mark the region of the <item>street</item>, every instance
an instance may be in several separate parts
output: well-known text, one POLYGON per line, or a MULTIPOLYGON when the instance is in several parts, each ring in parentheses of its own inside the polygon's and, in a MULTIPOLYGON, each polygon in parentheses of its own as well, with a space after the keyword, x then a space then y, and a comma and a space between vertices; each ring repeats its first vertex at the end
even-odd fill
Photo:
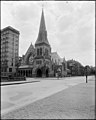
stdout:
MULTIPOLYGON (((13 85, 5 86, 1 86, 1 111, 2 119, 16 119, 16 118, 20 119, 24 118, 25 119, 37 119, 42 118, 40 119, 46 118, 44 119, 51 118, 55 119, 76 118, 94 118, 95 116, 94 109, 95 111, 95 77, 93 76, 89 76, 88 79, 88 83, 86 83, 86 78, 84 77, 72 77, 60 78, 59 80, 55 78, 41 78, 33 79, 36 80, 38 79, 39 82, 30 83, 13 85)), ((27 78, 29 80, 31 81, 31 78, 27 78)))

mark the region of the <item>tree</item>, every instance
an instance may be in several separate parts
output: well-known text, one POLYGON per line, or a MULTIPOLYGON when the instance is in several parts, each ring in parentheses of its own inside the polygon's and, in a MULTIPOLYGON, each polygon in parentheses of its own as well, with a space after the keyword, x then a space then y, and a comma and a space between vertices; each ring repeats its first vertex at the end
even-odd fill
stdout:
POLYGON ((73 60, 68 60, 67 63, 67 68, 71 71, 71 75, 74 76, 79 76, 84 75, 84 66, 79 62, 72 59, 73 60))

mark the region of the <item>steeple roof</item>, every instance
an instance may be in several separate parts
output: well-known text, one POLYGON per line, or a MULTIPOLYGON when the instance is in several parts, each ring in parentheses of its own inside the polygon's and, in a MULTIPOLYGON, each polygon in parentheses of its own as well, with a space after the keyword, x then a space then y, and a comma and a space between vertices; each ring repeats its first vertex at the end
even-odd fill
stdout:
POLYGON ((38 37, 36 41, 35 45, 43 43, 45 43, 50 46, 47 38, 47 33, 45 24, 44 13, 43 8, 42 11, 41 18, 39 32, 38 37))
POLYGON ((46 31, 45 21, 44 16, 44 12, 42 8, 42 12, 41 19, 39 32, 42 31, 46 31))

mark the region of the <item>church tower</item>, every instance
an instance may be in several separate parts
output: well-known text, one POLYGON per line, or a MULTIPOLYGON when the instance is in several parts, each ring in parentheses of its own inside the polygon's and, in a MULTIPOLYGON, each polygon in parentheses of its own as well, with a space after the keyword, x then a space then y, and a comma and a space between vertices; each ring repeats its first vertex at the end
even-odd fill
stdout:
POLYGON ((37 68, 36 71, 36 76, 39 77, 44 77, 42 76, 46 77, 49 76, 51 61, 51 48, 47 38, 47 32, 45 24, 44 13, 43 8, 42 11, 41 18, 39 32, 35 45, 36 53, 35 60, 35 64, 37 68))
POLYGON ((35 44, 35 47, 38 47, 36 46, 43 44, 41 43, 48 45, 46 46, 50 46, 47 38, 47 32, 45 24, 44 13, 43 9, 42 8, 42 12, 40 24, 39 32, 37 40, 35 44))

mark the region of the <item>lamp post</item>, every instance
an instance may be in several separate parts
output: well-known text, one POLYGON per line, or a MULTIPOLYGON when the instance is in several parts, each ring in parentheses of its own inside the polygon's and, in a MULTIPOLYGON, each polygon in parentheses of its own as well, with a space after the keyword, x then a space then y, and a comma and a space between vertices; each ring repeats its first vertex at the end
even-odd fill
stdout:
POLYGON ((85 69, 85 73, 86 79, 86 83, 89 81, 87 80, 88 74, 88 66, 86 64, 85 69))

